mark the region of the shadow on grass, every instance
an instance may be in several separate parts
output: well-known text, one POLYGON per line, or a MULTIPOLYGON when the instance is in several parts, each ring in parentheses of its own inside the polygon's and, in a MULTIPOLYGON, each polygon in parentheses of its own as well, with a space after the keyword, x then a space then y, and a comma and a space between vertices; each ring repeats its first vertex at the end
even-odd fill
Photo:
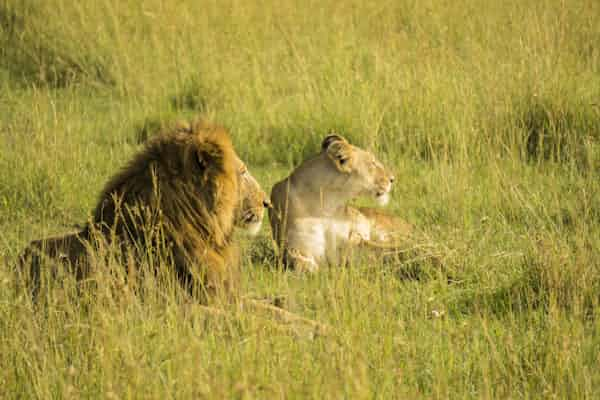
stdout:
POLYGON ((65 45, 71 40, 67 38, 56 37, 54 33, 45 30, 43 23, 43 17, 37 15, 36 7, 31 2, 23 2, 17 7, 12 7, 8 4, 0 4, 0 67, 6 70, 13 81, 25 86, 32 84, 57 88, 64 88, 75 82, 87 81, 107 85, 113 85, 115 81, 108 68, 100 59, 93 54, 78 54, 65 45))
POLYGON ((216 106, 221 103, 221 96, 205 86, 199 78, 195 76, 192 76, 187 79, 184 82, 181 89, 175 94, 170 97, 169 102, 172 109, 176 111, 184 111, 186 110, 198 112, 205 112, 210 103, 216 106))
POLYGON ((448 307, 451 312, 458 314, 489 313, 499 316, 510 314, 521 314, 536 310, 546 312, 556 310, 587 319, 594 318, 600 304, 600 265, 592 261, 588 263, 586 257, 580 258, 574 254, 577 250, 571 249, 566 251, 555 245, 550 248, 543 243, 538 243, 538 248, 533 250, 524 260, 524 272, 509 284, 492 290, 476 290, 464 293, 461 297, 450 303, 448 307))
POLYGON ((589 170, 598 165, 598 156, 596 148, 600 142, 600 114, 593 104, 559 104, 555 101, 531 96, 516 108, 516 126, 523 130, 525 135, 524 150, 525 158, 529 161, 552 161, 562 163, 574 162, 580 169, 589 170))
POLYGON ((450 312, 456 314, 486 314, 490 313, 497 316, 501 316, 513 313, 522 313, 538 309, 542 305, 538 290, 527 281, 527 276, 523 276, 518 278, 509 285, 487 291, 481 290, 468 291, 448 305, 450 312))

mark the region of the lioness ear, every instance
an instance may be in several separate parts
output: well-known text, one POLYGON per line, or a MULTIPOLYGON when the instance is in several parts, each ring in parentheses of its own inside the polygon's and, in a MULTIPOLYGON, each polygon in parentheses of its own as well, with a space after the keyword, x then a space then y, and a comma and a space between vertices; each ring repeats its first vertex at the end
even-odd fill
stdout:
POLYGON ((351 166, 352 150, 351 146, 347 141, 343 140, 337 140, 327 145, 329 146, 325 149, 326 153, 333 162, 337 169, 342 172, 351 172, 351 166))
POLYGON ((322 142, 321 149, 323 151, 327 150, 327 149, 332 143, 340 141, 343 142, 347 143, 346 139, 341 136, 334 133, 332 133, 325 137, 322 142))

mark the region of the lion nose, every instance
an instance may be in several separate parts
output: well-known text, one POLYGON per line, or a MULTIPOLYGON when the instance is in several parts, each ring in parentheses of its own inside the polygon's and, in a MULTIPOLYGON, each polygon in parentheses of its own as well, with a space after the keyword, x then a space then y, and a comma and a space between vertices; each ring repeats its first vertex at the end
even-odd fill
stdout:
POLYGON ((395 181, 395 177, 392 175, 389 179, 390 183, 393 183, 395 181))
POLYGON ((263 200, 263 206, 266 208, 270 208, 268 209, 272 208, 272 204, 268 199, 264 199, 266 200, 263 200))

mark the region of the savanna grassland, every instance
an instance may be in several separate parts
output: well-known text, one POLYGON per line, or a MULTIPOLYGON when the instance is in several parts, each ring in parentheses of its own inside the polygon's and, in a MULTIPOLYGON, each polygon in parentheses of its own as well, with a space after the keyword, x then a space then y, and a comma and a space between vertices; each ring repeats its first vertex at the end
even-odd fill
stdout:
POLYGON ((2 0, 0 10, 0 398, 596 398, 600 397, 600 144, 600 1, 590 0, 540 2, 532 0, 484 1, 264 1, 56 1, 2 0), (374 152, 396 173, 396 184, 389 209, 415 225, 443 262, 418 259, 382 263, 359 253, 347 268, 331 266, 310 277, 276 268, 267 223, 256 240, 242 237, 243 292, 249 297, 283 297, 286 310, 331 326, 329 335, 314 334, 307 328, 224 304, 217 316, 190 301, 175 287, 150 279, 136 291, 123 284, 116 274, 106 274, 90 292, 80 292, 68 280, 45 291, 41 307, 35 307, 14 282, 17 253, 32 239, 67 232, 86 221, 106 180, 161 126, 198 114, 228 127, 238 151, 266 190, 317 149, 323 136, 333 129, 374 152))

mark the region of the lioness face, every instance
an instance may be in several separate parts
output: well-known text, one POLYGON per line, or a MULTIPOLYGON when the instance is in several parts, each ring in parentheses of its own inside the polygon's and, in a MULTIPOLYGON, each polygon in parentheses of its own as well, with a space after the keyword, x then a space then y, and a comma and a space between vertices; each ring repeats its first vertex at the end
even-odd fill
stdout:
POLYGON ((386 205, 389 201, 390 196, 389 194, 392 188, 392 184, 394 181, 394 176, 370 153, 361 149, 357 149, 357 153, 356 155, 358 168, 356 168, 356 174, 360 175, 362 180, 365 184, 363 194, 368 195, 372 195, 380 206, 386 205))
POLYGON ((265 208, 270 208, 271 204, 269 199, 255 178, 251 175, 246 166, 242 161, 238 159, 238 172, 240 195, 240 204, 236 213, 236 226, 242 228, 252 236, 256 235, 260 230, 265 210, 265 208))
POLYGON ((395 178, 372 153, 350 144, 343 138, 337 135, 329 135, 323 141, 322 148, 330 158, 339 172, 348 176, 346 183, 347 190, 355 191, 360 196, 371 196, 375 198, 379 205, 386 205, 389 201, 389 195, 395 178))

